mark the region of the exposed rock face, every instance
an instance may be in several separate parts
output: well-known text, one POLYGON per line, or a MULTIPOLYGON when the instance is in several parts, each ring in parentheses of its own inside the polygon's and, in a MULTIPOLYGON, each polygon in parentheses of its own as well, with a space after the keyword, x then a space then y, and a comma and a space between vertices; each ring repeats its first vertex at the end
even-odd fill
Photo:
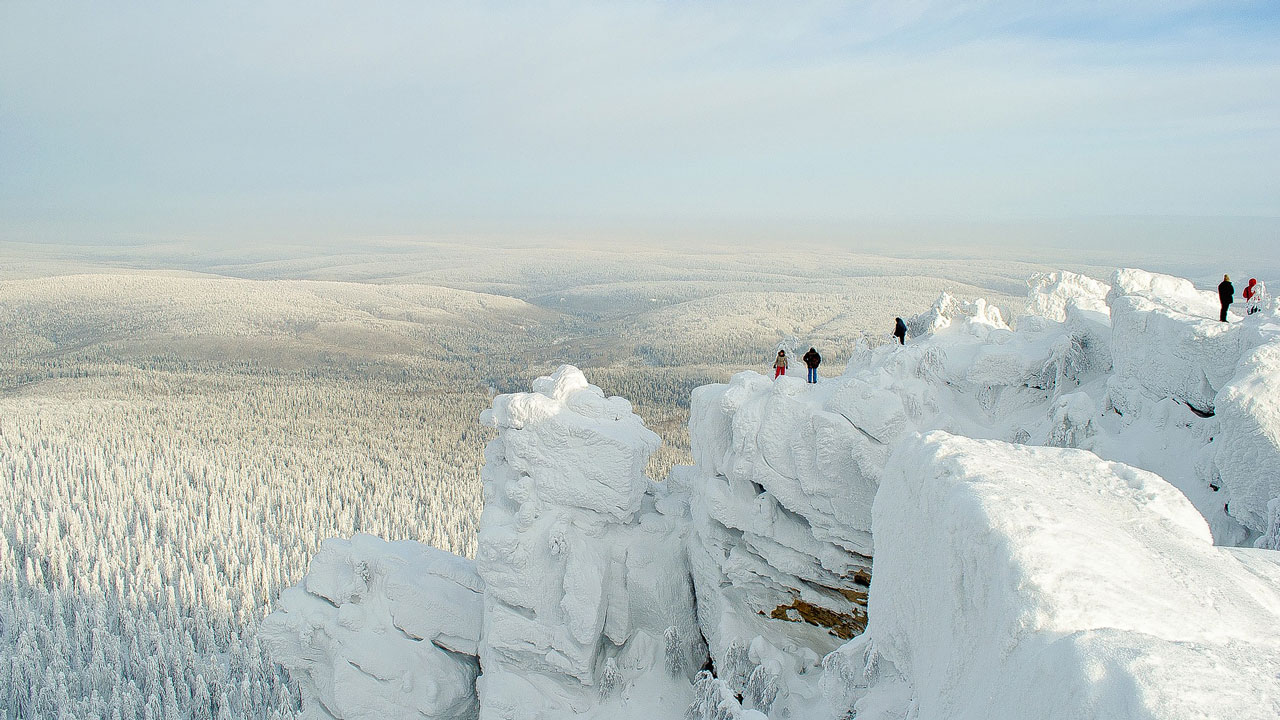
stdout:
POLYGON ((534 720, 609 713, 609 702, 631 701, 634 694, 666 695, 667 704, 682 702, 673 692, 691 693, 689 682, 706 657, 694 613, 694 597, 683 547, 687 525, 686 504, 646 478, 642 471, 659 440, 621 398, 607 398, 574 367, 563 366, 552 376, 537 379, 533 392, 499 396, 482 419, 498 428, 500 434, 486 449, 484 510, 478 539, 477 568, 485 582, 484 629, 479 652, 484 673, 479 683, 481 718, 534 720), (667 683, 670 674, 683 675, 679 683, 667 683))
POLYGON ((277 611, 263 622, 260 635, 275 659, 289 669, 302 686, 305 716, 315 718, 372 719, 421 718, 475 718, 478 710, 475 694, 482 600, 480 580, 469 560, 411 541, 389 543, 369 535, 357 535, 350 540, 328 539, 314 558, 303 582, 282 592, 277 611))

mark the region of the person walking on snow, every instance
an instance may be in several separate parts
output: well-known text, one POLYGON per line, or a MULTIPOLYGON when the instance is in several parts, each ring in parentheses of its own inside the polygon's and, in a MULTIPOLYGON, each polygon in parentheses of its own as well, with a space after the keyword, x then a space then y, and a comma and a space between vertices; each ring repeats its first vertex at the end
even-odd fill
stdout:
POLYGON ((815 348, 811 347, 808 351, 802 358, 808 369, 808 374, 807 383, 817 383, 817 369, 822 359, 815 348))
POLYGON ((1260 312, 1262 303, 1265 298, 1265 288, 1264 284, 1256 279, 1251 278, 1248 285, 1242 292, 1242 296, 1247 303, 1247 314, 1250 315, 1260 312))
POLYGON ((1229 305, 1233 302, 1234 292, 1234 287, 1230 280, 1228 275, 1224 274, 1224 280, 1219 284, 1218 289, 1221 305, 1220 321, 1227 322, 1227 314, 1229 305))
POLYGON ((784 350, 779 350, 777 357, 774 363, 775 375, 775 380, 780 376, 785 375, 788 361, 784 350))
POLYGON ((901 317, 897 317, 895 320, 895 328, 892 335, 897 338, 902 346, 905 344, 905 336, 907 332, 907 326, 901 317))

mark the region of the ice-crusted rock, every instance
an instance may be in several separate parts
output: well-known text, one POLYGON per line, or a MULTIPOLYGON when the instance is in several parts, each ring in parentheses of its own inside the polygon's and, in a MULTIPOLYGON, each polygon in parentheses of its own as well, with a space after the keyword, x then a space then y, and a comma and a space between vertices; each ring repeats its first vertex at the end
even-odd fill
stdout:
MULTIPOLYGON (((870 510, 894 442, 914 431, 938 428, 1013 439, 1020 431, 1028 442, 1080 444, 1096 433, 1100 402, 1077 387, 1111 368, 1109 318, 1092 303, 1063 302, 1060 321, 1037 317, 1014 330, 1003 324, 994 308, 943 297, 931 312, 930 335, 909 346, 858 347, 844 375, 812 385, 785 377, 774 380, 747 371, 728 382, 695 390, 690 425, 696 468, 675 470, 691 488, 693 524, 689 553, 698 594, 698 613, 719 672, 736 663, 763 669, 766 656, 780 663, 778 712, 809 706, 818 689, 794 678, 813 671, 813 660, 864 629, 871 557, 870 510), (742 663, 733 662, 734 652, 745 653, 742 663)), ((1075 286, 1088 288, 1096 302, 1100 289, 1081 280, 1075 286)), ((726 681, 739 695, 746 690, 729 675, 726 681)))
POLYGON ((1107 284, 1080 274, 1064 271, 1034 274, 1028 281, 1029 292, 1024 311, 1026 315, 1040 317, 1057 322, 1066 322, 1068 308, 1073 306, 1077 309, 1095 313, 1108 314, 1107 296, 1111 288, 1107 284))
MULTIPOLYGON (((786 678, 809 672, 823 655, 862 630, 866 621, 865 604, 870 575, 870 508, 888 452, 888 445, 909 427, 900 397, 855 377, 829 381, 818 390, 794 377, 769 380, 751 371, 735 375, 729 384, 706 386, 695 391, 691 411, 691 437, 696 466, 672 473, 691 487, 693 527, 688 550, 698 594, 698 617, 722 678, 729 667, 740 667, 738 681, 727 679, 736 693, 744 693, 754 672, 786 678)), ((794 700, 789 695, 803 690, 794 686, 775 688, 769 704, 781 713, 794 700)))
POLYGON ((1256 543, 1256 547, 1261 549, 1276 550, 1280 550, 1280 498, 1272 498, 1268 504, 1268 530, 1256 543))
POLYGON ((933 433, 899 445, 875 502, 876 571, 870 607, 872 620, 864 639, 826 666, 855 684, 848 696, 828 681, 829 698, 856 705, 857 717, 981 718, 1012 717, 1073 720, 1082 717, 1259 719, 1280 716, 1280 568, 1275 553, 1215 548, 1203 519, 1178 491, 1156 476, 1079 451, 1023 447, 933 433), (890 713, 885 697, 906 701, 890 713))
POLYGON ((702 666, 705 653, 695 619, 693 593, 683 547, 688 524, 686 500, 644 477, 645 464, 660 441, 621 398, 608 398, 576 368, 564 365, 551 376, 537 379, 533 392, 499 396, 481 418, 500 431, 486 449, 485 506, 480 525, 476 566, 485 583, 484 617, 480 656, 484 672, 478 683, 482 719, 532 720, 568 717, 643 717, 654 708, 687 705, 693 674, 702 666))
POLYGON ((1137 409, 1141 402, 1133 396, 1138 391, 1151 398, 1172 397, 1205 414, 1214 413, 1216 393, 1231 377, 1244 349, 1244 337, 1238 325, 1218 321, 1219 303, 1216 293, 1198 290, 1187 280, 1134 269, 1121 269, 1115 273, 1108 298, 1113 331, 1112 350, 1115 374, 1110 385, 1113 406, 1122 412, 1137 409))
POLYGON ((348 540, 325 540, 302 583, 282 592, 276 611, 263 621, 260 636, 276 661, 287 667, 302 687, 305 717, 345 719, 474 718, 477 714, 475 686, 482 603, 481 582, 469 560, 412 541, 390 542, 363 533, 348 540))
POLYGON ((920 337, 948 327, 957 319, 966 318, 986 327, 1008 329, 998 308, 988 304, 981 298, 971 301, 960 300, 943 291, 930 309, 904 320, 910 337, 920 337))
POLYGON ((1270 531, 1272 521, 1267 504, 1280 497, 1280 319, 1273 311, 1246 317, 1242 331, 1249 344, 1255 346, 1244 355, 1233 376, 1216 395, 1215 407, 1221 430, 1214 442, 1213 464, 1217 481, 1223 489, 1229 514, 1255 533, 1261 535, 1270 531))
MULTIPOLYGON (((1109 299, 1112 308, 1114 373, 1107 380, 1106 404, 1131 421, 1160 399, 1169 398, 1185 404, 1201 416, 1212 415, 1215 424, 1212 448, 1206 447, 1207 461, 1196 463, 1197 482, 1222 491, 1214 501, 1255 538, 1269 531, 1268 502, 1280 495, 1280 347, 1280 319, 1273 308, 1226 323, 1219 322, 1217 295, 1197 290, 1186 280, 1129 269, 1117 271, 1109 299)), ((1220 539, 1236 542, 1229 530, 1220 530, 1221 523, 1213 522, 1220 539)), ((1219 512, 1202 510, 1209 517, 1219 512)))

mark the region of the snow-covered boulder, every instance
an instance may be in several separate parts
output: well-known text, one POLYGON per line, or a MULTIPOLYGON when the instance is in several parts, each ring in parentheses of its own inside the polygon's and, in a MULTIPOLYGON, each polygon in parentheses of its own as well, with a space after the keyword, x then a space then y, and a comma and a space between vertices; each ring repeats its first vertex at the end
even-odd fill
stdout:
POLYGON ((649 717, 660 707, 683 707, 692 695, 691 680, 706 658, 695 617, 693 592, 683 546, 688 525, 686 501, 644 477, 645 464, 660 442, 622 398, 608 398, 575 367, 562 366, 551 376, 537 379, 533 392, 499 396, 481 418, 500 432, 487 448, 483 473, 485 504, 478 535, 477 570, 485 582, 483 632, 479 651, 483 673, 478 683, 481 719, 547 720, 575 715, 590 717, 649 717))
POLYGON ((469 560, 411 541, 388 542, 363 533, 348 540, 327 539, 311 562, 308 574, 299 585, 283 590, 276 610, 261 623, 261 637, 275 660, 288 668, 301 685, 305 717, 380 720, 420 718, 475 718, 478 712, 475 689, 482 603, 481 582, 469 560))
POLYGON ((1240 325, 1219 322, 1219 303, 1216 293, 1196 290, 1189 280, 1132 269, 1122 269, 1115 272, 1108 300, 1113 331, 1112 346, 1115 373, 1110 383, 1111 404, 1121 413, 1137 410, 1141 405, 1138 392, 1152 399, 1172 397, 1205 414, 1214 412, 1216 393, 1232 376, 1245 347, 1240 325))
POLYGON ((876 560, 867 634, 827 662, 826 692, 835 713, 855 709, 859 718, 943 719, 1024 717, 1070 720, 1083 717, 1264 719, 1280 716, 1280 568, 1276 554, 1215 548, 1205 522, 1180 492, 1156 476, 1082 451, 1024 447, 934 433, 904 441, 895 452, 874 505, 876 560))

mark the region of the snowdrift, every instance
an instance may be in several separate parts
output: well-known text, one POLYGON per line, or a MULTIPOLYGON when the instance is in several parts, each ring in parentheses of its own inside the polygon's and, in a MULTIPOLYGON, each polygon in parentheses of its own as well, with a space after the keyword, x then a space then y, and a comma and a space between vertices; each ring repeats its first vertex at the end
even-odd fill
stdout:
MULTIPOLYGON (((1216 298, 1176 278, 1122 269, 1108 284, 1066 272, 1032 277, 1025 314, 1010 326, 993 306, 945 297, 907 323, 913 332, 906 346, 857 344, 844 375, 814 384, 744 372, 693 392, 690 427, 695 466, 675 468, 665 483, 651 483, 641 472, 658 442, 622 398, 608 398, 570 365, 534 382, 533 392, 499 396, 483 419, 500 433, 486 450, 485 500, 469 606, 478 617, 474 649, 454 647, 413 667, 470 667, 475 688, 464 699, 451 681, 436 694, 454 711, 497 720, 569 717, 836 718, 1076 717, 1274 717, 1280 714, 1280 599, 1276 552, 1220 546, 1280 547, 1280 314, 1275 305, 1226 325, 1217 321, 1216 298)), ((347 596, 324 590, 331 563, 321 555, 308 579, 281 602, 283 618, 269 622, 281 660, 304 675, 303 688, 334 717, 358 717, 362 709, 334 698, 376 692, 343 664, 351 649, 409 642, 388 619, 357 626, 340 622, 347 596)), ((384 688, 386 717, 413 717, 406 693, 384 688)), ((404 564, 387 572, 441 573, 404 564)))

